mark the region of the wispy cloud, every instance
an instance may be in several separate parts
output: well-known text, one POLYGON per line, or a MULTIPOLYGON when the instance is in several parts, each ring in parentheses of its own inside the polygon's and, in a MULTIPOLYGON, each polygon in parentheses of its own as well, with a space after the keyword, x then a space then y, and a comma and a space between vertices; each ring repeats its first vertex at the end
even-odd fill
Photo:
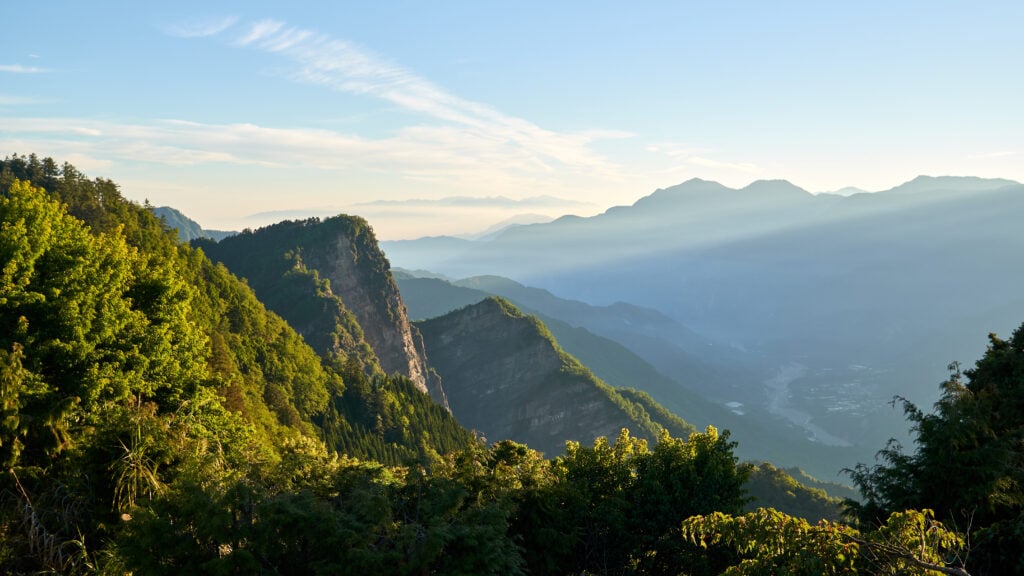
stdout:
POLYGON ((439 137, 445 146, 465 142, 490 141, 489 149, 502 148, 508 154, 542 169, 584 169, 617 170, 610 161, 587 147, 594 139, 627 136, 623 133, 593 131, 582 133, 561 132, 545 129, 527 120, 504 114, 490 106, 461 98, 403 66, 345 40, 334 38, 272 20, 263 20, 251 24, 235 40, 236 45, 278 55, 290 60, 295 66, 290 77, 296 81, 323 86, 349 93, 372 96, 443 123, 441 127, 411 128, 405 132, 415 137, 439 137))
POLYGON ((1024 155, 1024 150, 1000 150, 1002 151, 997 151, 975 154, 968 156, 971 159, 982 159, 1005 158, 1024 155))
POLYGON ((594 140, 618 140, 634 138, 637 136, 635 133, 621 130, 605 129, 589 129, 581 132, 580 134, 585 137, 594 140))
POLYGON ((47 70, 43 68, 34 66, 27 66, 19 64, 5 64, 0 66, 0 72, 27 74, 34 74, 46 72, 47 70))
POLYGON ((163 29, 169 35, 182 38, 198 38, 215 36, 233 26, 239 19, 235 16, 225 16, 199 20, 195 20, 169 25, 163 29))
POLYGON ((81 147, 123 160, 167 164, 229 163, 243 165, 302 166, 328 170, 366 170, 384 173, 399 173, 407 179, 435 179, 457 181, 475 181, 482 187, 498 178, 508 185, 509 180, 532 177, 536 170, 529 155, 511 153, 501 149, 501 144, 472 133, 465 134, 454 128, 406 129, 389 138, 370 139, 323 129, 265 127, 253 124, 210 124, 178 120, 165 120, 149 123, 121 123, 70 118, 8 118, 0 118, 0 133, 75 142, 81 147))
POLYGON ((677 163, 705 168, 754 174, 761 171, 761 167, 753 163, 724 161, 708 157, 715 152, 709 148, 669 142, 652 143, 646 147, 647 151, 669 157, 677 163))
POLYGON ((270 20, 263 20, 250 25, 249 31, 237 40, 236 44, 243 46, 250 44, 277 33, 284 25, 282 22, 270 20))
POLYGON ((466 196, 452 196, 435 199, 379 200, 354 204, 354 206, 367 206, 446 207, 499 208, 508 209, 544 208, 589 206, 590 204, 569 199, 550 196, 538 196, 520 199, 514 199, 503 196, 472 197, 466 196))
POLYGON ((717 169, 721 169, 749 173, 755 173, 760 170, 759 166, 753 163, 731 162, 723 161, 697 156, 692 156, 686 159, 691 164, 698 166, 717 169))
POLYGON ((54 102, 52 99, 45 99, 33 97, 21 96, 4 94, 0 94, 0 106, 15 106, 37 104, 50 102, 54 102))

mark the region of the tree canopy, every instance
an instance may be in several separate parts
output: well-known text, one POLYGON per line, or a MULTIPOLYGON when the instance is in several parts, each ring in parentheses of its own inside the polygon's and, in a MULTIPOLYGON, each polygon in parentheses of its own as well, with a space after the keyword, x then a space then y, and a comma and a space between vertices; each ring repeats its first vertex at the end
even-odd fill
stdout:
POLYGON ((1007 341, 990 334, 988 350, 973 368, 962 372, 958 364, 952 364, 950 378, 942 384, 942 395, 931 413, 926 413, 906 400, 899 399, 912 426, 916 451, 911 454, 905 453, 900 445, 892 443, 879 452, 880 462, 872 466, 861 464, 852 471, 852 476, 865 498, 863 503, 851 503, 851 509, 864 525, 876 524, 894 511, 910 508, 932 509, 943 523, 969 534, 972 546, 969 567, 977 574, 1024 573, 1024 329, 1022 325, 1007 341))

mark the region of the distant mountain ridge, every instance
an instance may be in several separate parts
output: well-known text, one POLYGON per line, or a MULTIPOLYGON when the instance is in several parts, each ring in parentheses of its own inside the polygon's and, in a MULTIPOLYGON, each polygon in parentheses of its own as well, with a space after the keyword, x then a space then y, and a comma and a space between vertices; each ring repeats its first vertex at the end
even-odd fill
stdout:
POLYGON ((217 241, 238 233, 233 231, 210 230, 204 229, 196 222, 188 217, 177 209, 167 206, 151 208, 152 212, 159 218, 163 220, 169 228, 176 229, 180 239, 184 242, 189 242, 196 239, 207 238, 217 241))
POLYGON ((598 247, 612 250, 600 260, 611 261, 620 256, 638 253, 633 247, 638 245, 650 247, 649 242, 666 228, 676 233, 672 238, 656 245, 674 249, 686 249, 763 234, 774 229, 808 225, 883 211, 926 204, 930 201, 969 196, 1022 185, 1012 180, 946 176, 942 177, 921 176, 886 191, 841 196, 833 194, 813 194, 785 180, 760 180, 740 189, 733 189, 716 182, 695 178, 669 188, 659 189, 627 206, 615 206, 593 217, 564 216, 548 223, 518 226, 484 242, 440 236, 413 240, 382 241, 382 247, 397 267, 426 269, 457 278, 497 273, 488 263, 499 253, 516 255, 542 245, 563 244, 557 252, 523 262, 509 262, 500 274, 521 281, 527 281, 564 262, 573 268, 573 261, 561 257, 566 248, 582 250, 598 247), (623 245, 629 249, 615 249, 616 244, 623 245))
POLYGON ((738 354, 718 354, 710 343, 693 334, 693 348, 671 332, 680 325, 654 311, 624 304, 602 307, 561 299, 546 291, 527 287, 508 279, 497 277, 480 277, 451 282, 421 271, 411 272, 399 269, 394 274, 412 319, 434 318, 477 303, 497 294, 506 298, 522 311, 537 316, 551 332, 561 348, 579 360, 600 379, 619 390, 635 388, 651 395, 658 403, 700 429, 710 424, 731 430, 738 443, 737 454, 744 458, 798 465, 824 478, 831 478, 854 457, 849 450, 824 447, 806 440, 799 431, 773 422, 752 405, 738 405, 721 399, 731 389, 735 398, 746 387, 756 390, 759 382, 752 366, 745 365, 759 360, 738 354))
POLYGON ((865 448, 864 460, 903 426, 886 402, 898 393, 925 405, 933 401, 949 360, 967 361, 980 355, 982 336, 988 332, 1009 333, 1024 315, 1024 269, 1018 256, 1024 252, 1024 185, 1009 180, 962 177, 920 177, 887 191, 849 195, 812 194, 785 181, 760 181, 739 190, 697 179, 652 193, 629 206, 616 207, 590 218, 564 217, 549 223, 516 227, 486 242, 434 240, 381 243, 396 267, 431 270, 455 278, 498 274, 572 299, 603 306, 620 301, 654 309, 707 338, 761 359, 763 370, 748 388, 730 391, 735 402, 767 409, 784 423, 806 430, 811 437, 839 439, 865 448))

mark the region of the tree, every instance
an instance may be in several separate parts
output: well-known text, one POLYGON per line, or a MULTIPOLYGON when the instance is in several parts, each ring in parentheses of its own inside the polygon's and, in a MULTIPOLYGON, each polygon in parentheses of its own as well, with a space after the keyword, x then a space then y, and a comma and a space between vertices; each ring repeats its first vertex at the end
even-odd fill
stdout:
POLYGON ((725 560, 716 549, 709 554, 684 541, 678 526, 689 515, 719 511, 739 514, 745 501, 742 488, 747 474, 745 467, 738 466, 727 434, 710 427, 703 433, 693 433, 686 439, 677 439, 664 432, 652 451, 645 440, 633 437, 624 428, 613 444, 602 436, 590 448, 573 441, 566 444, 566 454, 551 463, 552 480, 537 484, 522 497, 513 518, 513 533, 528 551, 526 559, 531 574, 593 573, 598 574, 646 573, 651 574, 677 574, 683 566, 695 574, 716 574, 725 560))
POLYGON ((724 544, 733 548, 739 555, 739 561, 723 571, 723 576, 755 576, 778 574, 813 576, 831 574, 948 574, 958 576, 971 576, 963 567, 961 554, 964 550, 964 539, 934 520, 930 510, 895 512, 876 530, 863 534, 849 526, 822 520, 816 526, 769 508, 761 508, 738 517, 720 513, 690 517, 682 523, 682 533, 686 539, 704 548, 710 545, 724 544))
POLYGON ((882 462, 874 466, 858 465, 850 474, 866 498, 862 504, 850 503, 850 508, 866 526, 895 511, 909 508, 934 509, 938 518, 947 524, 970 533, 972 546, 969 568, 979 574, 995 574, 1009 571, 1024 572, 1024 404, 1024 329, 1022 325, 1008 341, 991 334, 987 351, 974 368, 962 373, 956 363, 950 366, 951 376, 942 386, 942 395, 932 414, 926 414, 906 400, 898 399, 911 423, 917 450, 912 454, 905 453, 893 442, 878 454, 882 462))

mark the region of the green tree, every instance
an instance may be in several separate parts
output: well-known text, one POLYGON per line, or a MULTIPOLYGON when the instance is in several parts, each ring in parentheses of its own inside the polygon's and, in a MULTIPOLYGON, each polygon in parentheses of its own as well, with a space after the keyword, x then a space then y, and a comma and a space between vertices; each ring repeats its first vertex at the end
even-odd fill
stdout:
MULTIPOLYGON (((15 179, 0 198, 0 407, 0 453, 6 470, 0 481, 0 557, 6 570, 17 573, 47 570, 71 572, 99 567, 97 551, 116 534, 120 521, 162 494, 187 460, 232 455, 235 462, 244 461, 233 451, 250 446, 236 421, 224 413, 215 394, 211 394, 206 335, 195 322, 193 303, 196 293, 175 264, 175 249, 144 251, 128 243, 120 225, 101 233, 90 229, 41 189, 15 179)), ((246 450, 247 459, 260 451, 246 450)))
POLYGON ((969 569, 979 574, 995 574, 1009 571, 1024 572, 1024 404, 1024 330, 1022 326, 1007 341, 990 334, 989 348, 973 369, 961 373, 958 363, 951 365, 951 377, 942 386, 942 395, 933 412, 928 415, 906 400, 901 401, 915 437, 916 452, 905 454, 898 444, 892 443, 879 453, 882 463, 872 466, 858 465, 850 474, 866 498, 862 504, 850 503, 850 508, 867 525, 895 511, 911 508, 932 508, 944 523, 970 533, 972 549, 969 569))
POLYGON ((704 548, 713 545, 727 545, 736 551, 739 560, 722 572, 723 576, 759 576, 776 574, 816 576, 830 574, 877 574, 926 575, 943 574, 970 576, 963 567, 964 539, 935 520, 930 510, 896 512, 874 530, 864 534, 849 526, 823 520, 815 525, 769 508, 761 508, 740 516, 718 513, 690 517, 682 523, 682 535, 689 541, 704 548))
POLYGON ((17 401, 19 414, 18 440, 24 448, 17 459, 41 466, 71 443, 69 427, 73 415, 83 425, 101 424, 104 407, 136 398, 153 399, 167 389, 181 389, 205 376, 204 340, 188 321, 190 294, 184 282, 166 269, 160 269, 127 245, 118 233, 95 236, 37 188, 16 180, 0 202, 0 257, 5 263, 0 275, 0 349, 16 351, 26 394, 17 401))
POLYGON ((623 430, 614 443, 598 437, 591 448, 572 441, 567 443, 566 454, 551 463, 551 479, 536 483, 520 497, 512 522, 514 538, 523 543, 529 571, 536 574, 568 574, 572 573, 623 574, 631 573, 676 574, 684 568, 695 574, 713 574, 726 563, 719 551, 704 552, 683 540, 679 525, 689 515, 719 511, 739 514, 744 503, 743 487, 747 474, 746 467, 738 466, 727 434, 710 427, 703 433, 692 433, 688 439, 677 439, 664 432, 652 451, 645 442, 623 430))
MULTIPOLYGON (((843 515, 843 499, 829 495, 824 489, 808 487, 796 480, 788 471, 775 467, 766 461, 751 467, 751 474, 745 486, 752 500, 745 509, 751 511, 757 508, 773 508, 793 516, 804 518, 812 522, 822 520, 839 521, 843 515)), ((815 481, 811 477, 804 476, 809 481, 815 481)), ((794 469, 793 473, 800 473, 799 469, 794 469)))

